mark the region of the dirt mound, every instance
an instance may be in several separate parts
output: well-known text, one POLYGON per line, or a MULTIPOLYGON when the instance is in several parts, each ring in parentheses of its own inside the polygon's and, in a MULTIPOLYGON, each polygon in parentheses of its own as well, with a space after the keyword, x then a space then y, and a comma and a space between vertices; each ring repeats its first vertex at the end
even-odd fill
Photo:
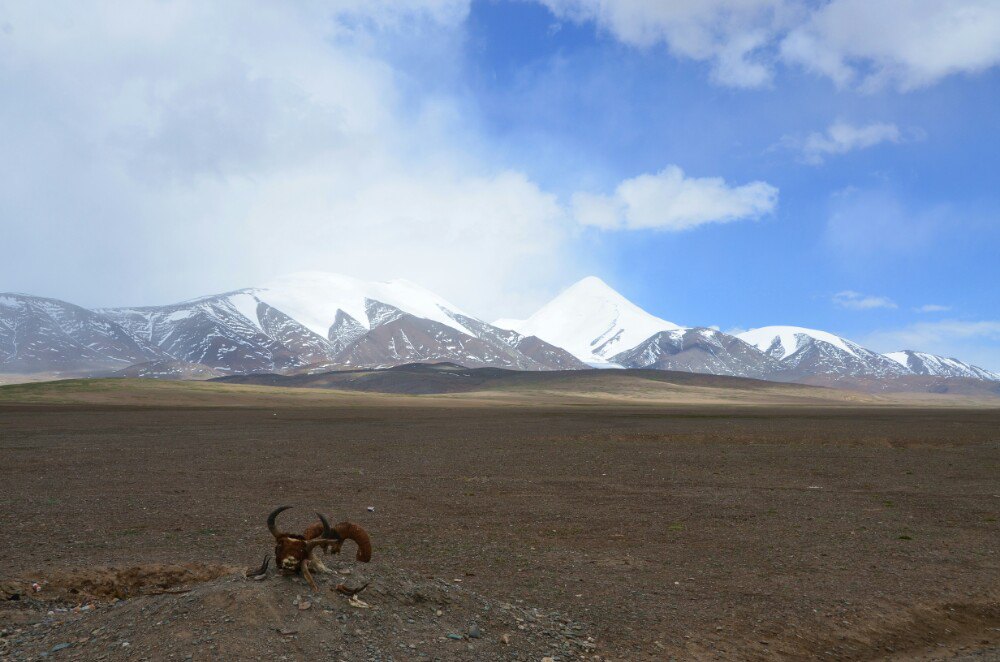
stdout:
POLYGON ((426 577, 373 564, 362 566, 343 561, 331 564, 334 574, 315 576, 321 591, 313 593, 299 577, 288 578, 269 573, 265 580, 248 579, 230 566, 141 566, 123 570, 107 569, 58 573, 32 581, 0 582, 8 598, 0 607, 0 656, 15 660, 39 658, 40 654, 55 659, 220 659, 305 659, 372 660, 417 659, 539 660, 545 657, 563 660, 597 657, 597 645, 584 626, 557 612, 493 600, 464 588, 460 580, 426 577), (352 598, 335 589, 339 585, 348 589, 364 589, 352 598))

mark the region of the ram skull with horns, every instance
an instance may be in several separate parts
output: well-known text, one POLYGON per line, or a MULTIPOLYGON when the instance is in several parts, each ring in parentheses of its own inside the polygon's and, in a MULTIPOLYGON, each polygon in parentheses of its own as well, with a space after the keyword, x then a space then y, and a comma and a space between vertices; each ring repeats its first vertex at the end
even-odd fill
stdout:
POLYGON ((312 569, 321 572, 331 572, 315 554, 317 548, 325 549, 329 553, 339 553, 342 544, 345 539, 354 540, 358 546, 357 559, 367 563, 371 557, 371 545, 369 537, 362 527, 346 521, 332 527, 324 516, 317 512, 319 522, 308 527, 305 535, 284 532, 278 529, 276 523, 277 516, 292 506, 283 506, 273 511, 267 518, 267 525, 270 532, 275 539, 275 558, 277 570, 283 574, 293 574, 299 571, 314 590, 318 590, 311 574, 312 569))
POLYGON ((327 571, 325 567, 314 555, 314 551, 320 544, 337 542, 336 534, 333 533, 326 518, 321 514, 317 513, 321 523, 324 535, 308 540, 302 535, 280 531, 277 527, 276 520, 277 516, 292 506, 284 506, 275 510, 268 516, 267 523, 268 529, 275 539, 275 559, 277 569, 283 574, 292 574, 300 571, 314 591, 318 590, 310 571, 310 564, 320 572, 327 571))

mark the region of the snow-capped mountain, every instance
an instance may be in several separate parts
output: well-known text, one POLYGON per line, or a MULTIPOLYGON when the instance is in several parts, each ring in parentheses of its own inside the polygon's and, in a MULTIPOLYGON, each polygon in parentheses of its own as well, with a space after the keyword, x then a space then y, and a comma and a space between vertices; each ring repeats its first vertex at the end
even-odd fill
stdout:
POLYGON ((613 364, 612 357, 635 347, 655 334, 664 331, 674 331, 682 328, 678 325, 651 315, 621 295, 597 277, 586 277, 568 288, 526 320, 503 319, 493 322, 494 326, 511 329, 525 335, 535 336, 555 346, 564 348, 580 360, 593 365, 613 364))
POLYGON ((50 373, 64 375, 106 375, 187 378, 252 373, 313 373, 339 369, 391 367, 409 363, 448 362, 470 367, 496 367, 520 370, 569 370, 593 366, 661 369, 880 390, 931 388, 944 393, 963 380, 1000 380, 1000 375, 957 360, 909 350, 882 355, 831 333, 798 327, 770 325, 734 336, 704 327, 685 328, 647 313, 594 276, 575 283, 527 319, 487 323, 424 288, 405 280, 375 282, 321 272, 305 272, 279 278, 263 286, 208 296, 170 305, 90 310, 53 299, 16 294, 0 294, 0 373, 50 373))
POLYGON ((162 354, 154 347, 134 337, 124 329, 102 315, 59 300, 18 294, 0 294, 0 372, 13 373, 43 373, 78 374, 95 370, 120 369, 132 364, 162 358, 162 354))
POLYGON ((964 377, 985 380, 1000 381, 1000 375, 976 366, 966 363, 954 358, 948 358, 932 354, 908 350, 886 353, 886 357, 900 364, 914 374, 921 375, 951 377, 964 377))
POLYGON ((104 309, 97 311, 127 330, 135 337, 158 348, 164 355, 173 359, 206 366, 226 372, 280 372, 330 358, 326 340, 257 298, 252 290, 243 290, 165 306, 151 307, 104 309))
POLYGON ((822 331, 790 326, 769 326, 741 333, 738 338, 755 347, 766 355, 780 362, 783 367, 782 379, 791 380, 813 376, 886 378, 909 374, 909 370, 895 361, 838 336, 822 331))
POLYGON ((648 368, 764 379, 769 379, 782 372, 784 368, 780 362, 738 338, 713 329, 703 328, 693 328, 659 332, 633 348, 612 356, 612 361, 626 368, 648 368))
POLYGON ((385 367, 414 362, 452 361, 473 367, 491 366, 527 370, 579 368, 584 365, 558 347, 492 326, 465 313, 436 294, 407 281, 371 282, 335 274, 309 272, 282 277, 265 286, 205 297, 168 306, 106 309, 99 312, 172 359, 205 366, 226 373, 287 372, 311 366, 315 369, 385 367))

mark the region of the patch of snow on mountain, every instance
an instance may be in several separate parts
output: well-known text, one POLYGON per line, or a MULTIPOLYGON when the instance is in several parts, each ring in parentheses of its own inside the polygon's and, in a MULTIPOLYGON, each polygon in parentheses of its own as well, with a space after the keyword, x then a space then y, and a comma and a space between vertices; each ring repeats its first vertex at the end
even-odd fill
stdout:
POLYGON ((165 317, 165 321, 170 322, 177 322, 191 317, 196 313, 188 308, 187 310, 178 310, 170 313, 165 317))
POLYGON ((259 330, 263 330, 257 312, 259 301, 254 295, 247 291, 241 291, 233 294, 228 297, 230 304, 259 330))
POLYGON ((901 351, 897 352, 892 352, 884 354, 884 356, 898 363, 904 367, 909 368, 908 361, 908 356, 906 352, 901 351))

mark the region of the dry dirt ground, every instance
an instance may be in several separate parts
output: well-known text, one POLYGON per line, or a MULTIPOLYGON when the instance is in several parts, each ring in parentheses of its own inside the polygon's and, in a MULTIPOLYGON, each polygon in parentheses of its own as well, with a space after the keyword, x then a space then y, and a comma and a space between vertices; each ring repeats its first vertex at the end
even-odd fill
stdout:
POLYGON ((15 659, 392 659, 645 660, 672 659, 1000 659, 1000 410, 839 405, 583 404, 539 397, 534 401, 330 395, 296 399, 285 392, 242 399, 238 391, 200 390, 184 398, 138 399, 122 393, 79 405, 0 391, 0 599, 0 631, 0 656, 15 659), (304 528, 317 508, 337 521, 350 518, 368 528, 376 548, 372 564, 355 564, 350 543, 315 595, 301 581, 272 575, 262 582, 243 579, 241 568, 258 564, 272 546, 263 521, 273 506, 295 504, 281 519, 290 528, 304 528), (330 589, 336 582, 371 582, 360 596, 371 608, 356 607, 330 589))

